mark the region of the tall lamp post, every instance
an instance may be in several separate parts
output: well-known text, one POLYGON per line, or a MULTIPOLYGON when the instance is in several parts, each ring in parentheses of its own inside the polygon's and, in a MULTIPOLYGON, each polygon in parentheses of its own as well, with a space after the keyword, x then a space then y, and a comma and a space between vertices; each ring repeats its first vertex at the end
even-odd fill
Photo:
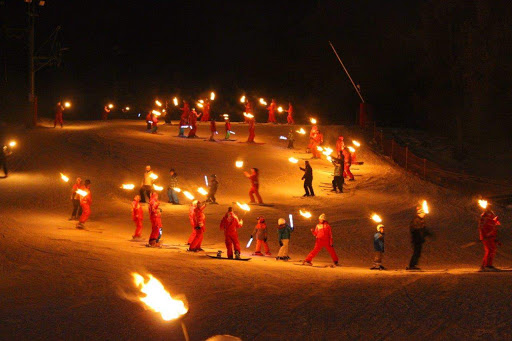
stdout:
POLYGON ((38 116, 37 105, 37 98, 35 95, 35 72, 34 61, 35 39, 35 19, 37 16, 37 8, 45 5, 45 0, 24 0, 27 4, 28 31, 27 34, 28 54, 29 76, 29 98, 30 108, 32 112, 32 125, 35 126, 37 125, 38 116))

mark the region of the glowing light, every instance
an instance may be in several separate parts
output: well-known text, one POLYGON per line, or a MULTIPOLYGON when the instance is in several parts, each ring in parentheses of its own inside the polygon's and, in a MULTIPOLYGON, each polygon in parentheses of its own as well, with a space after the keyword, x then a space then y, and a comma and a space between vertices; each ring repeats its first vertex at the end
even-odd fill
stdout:
POLYGON ((213 100, 211 101, 215 100, 216 95, 215 94, 213 91, 210 93, 210 100, 213 100))
POLYGON ((155 184, 153 184, 153 189, 156 191, 161 191, 163 190, 163 186, 159 186, 155 184))
POLYGON ((8 143, 9 147, 15 147, 17 144, 17 142, 13 140, 14 141, 11 141, 8 143))
POLYGON ((156 110, 152 110, 152 114, 157 115, 155 116, 160 116, 161 114, 162 113, 156 110))
POLYGON ((323 154, 327 156, 331 155, 333 151, 334 150, 328 147, 327 147, 325 148, 324 149, 323 154))
POLYGON ((294 158, 295 157, 291 157, 287 160, 290 162, 296 164, 298 163, 298 159, 294 158))
POLYGON ((205 175, 204 174, 205 183, 208 188, 208 177, 205 175))
POLYGON ((128 106, 124 108, 126 109, 124 110, 129 111, 130 109, 130 107, 128 106))
POLYGON ((354 148, 350 146, 348 148, 351 153, 354 153, 356 151, 355 148, 354 148))
POLYGON ((236 202, 237 206, 241 209, 247 212, 250 211, 250 208, 248 204, 244 203, 236 202))
POLYGON ((323 151, 323 148, 321 146, 317 146, 317 150, 319 151, 323 151))
POLYGON ((283 140, 287 140, 287 137, 283 136, 280 136, 279 139, 283 140))
POLYGON ((108 108, 111 109, 115 108, 114 107, 114 105, 110 103, 109 105, 108 103, 108 108))
POLYGON ((302 216, 309 219, 310 217, 311 219, 312 215, 309 211, 304 211, 300 210, 299 212, 301 216, 302 216))
POLYGON ((195 104, 199 107, 202 108, 205 106, 203 104, 198 102, 198 103, 195 104))
POLYGON ((379 223, 383 222, 382 221, 381 217, 378 214, 374 213, 371 218, 374 222, 379 223))
POLYGON ((179 105, 178 98, 176 97, 174 97, 173 100, 174 105, 177 106, 179 105))
POLYGON ((267 105, 268 103, 262 98, 260 98, 259 101, 259 103, 263 105, 267 105))
POLYGON ((235 165, 236 165, 237 168, 242 168, 244 164, 244 162, 242 161, 236 161, 235 165))
POLYGON ((181 189, 176 187, 172 189, 175 190, 173 191, 180 193, 181 191, 181 189))
POLYGON ((186 314, 188 310, 183 301, 174 299, 172 297, 165 289, 161 282, 151 275, 148 275, 149 279, 146 283, 144 277, 137 273, 133 273, 134 282, 136 287, 139 288, 141 293, 146 295, 138 299, 153 311, 161 314, 162 319, 166 321, 174 320, 186 314))
POLYGON ((154 180, 158 179, 158 175, 154 174, 156 173, 152 173, 148 176, 154 180))
POLYGON ((277 109, 278 112, 281 113, 283 112, 283 109, 280 105, 277 109))
POLYGON ((70 108, 71 107, 71 103, 69 102, 65 102, 64 105, 66 108, 70 108))
POLYGON ((332 158, 329 154, 326 158, 329 162, 332 162, 332 158))
POLYGON ((246 96, 244 95, 240 98, 240 101, 241 103, 245 103, 246 99, 246 96))
POLYGON ((300 128, 300 130, 295 131, 300 134, 305 135, 306 134, 306 130, 305 132, 304 128, 300 128))
POLYGON ((353 140, 352 142, 356 147, 360 147, 362 145, 357 141, 353 140))
POLYGON ((293 219, 293 215, 291 214, 289 214, 290 227, 293 229, 294 227, 293 219))
POLYGON ((122 184, 122 189, 131 190, 133 190, 135 187, 135 185, 133 184, 122 184))
POLYGON ((208 193, 203 187, 199 187, 197 190, 200 194, 204 195, 208 195, 208 193))
POLYGON ((314 118, 311 118, 310 121, 312 124, 316 124, 317 122, 318 121, 314 118))
POLYGON ((253 240, 253 238, 251 237, 246 246, 246 248, 249 248, 253 240))
POLYGON ((204 103, 204 100, 200 99, 198 102, 202 104, 204 103))
POLYGON ((189 192, 188 191, 184 191, 183 193, 188 199, 193 200, 194 200, 194 196, 189 192))
POLYGON ((62 173, 60 173, 60 175, 61 179, 65 182, 68 182, 69 181, 69 177, 65 175, 62 173))
POLYGON ((160 107, 162 106, 162 104, 159 100, 155 100, 155 104, 160 107))
POLYGON ((75 192, 78 194, 83 197, 87 196, 88 194, 88 192, 81 189, 79 189, 75 192))
POLYGON ((249 113, 244 112, 244 114, 243 115, 248 118, 254 118, 254 115, 253 115, 249 113))
POLYGON ((425 214, 429 214, 430 212, 429 213, 429 208, 428 204, 426 200, 425 199, 422 203, 422 208, 425 213, 425 214))
POLYGON ((486 209, 488 205, 488 201, 486 200, 478 200, 478 203, 481 208, 486 209))

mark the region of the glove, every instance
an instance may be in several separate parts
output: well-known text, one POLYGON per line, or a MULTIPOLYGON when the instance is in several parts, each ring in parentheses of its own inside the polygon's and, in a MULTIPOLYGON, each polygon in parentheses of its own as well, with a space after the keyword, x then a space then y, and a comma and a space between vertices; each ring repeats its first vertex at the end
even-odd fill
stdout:
POLYGON ((265 236, 264 241, 265 242, 267 242, 267 238, 265 236))
POLYGON ((283 246, 283 242, 281 241, 279 241, 279 245, 282 246, 283 246))

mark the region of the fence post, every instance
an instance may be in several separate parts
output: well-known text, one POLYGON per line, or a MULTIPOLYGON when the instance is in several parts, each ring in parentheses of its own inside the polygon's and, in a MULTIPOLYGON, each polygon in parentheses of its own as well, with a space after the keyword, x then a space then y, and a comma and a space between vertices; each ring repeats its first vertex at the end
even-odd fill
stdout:
POLYGON ((425 180, 426 178, 426 158, 424 158, 423 161, 424 161, 423 164, 423 176, 425 180))
POLYGON ((408 145, 406 145, 405 150, 405 168, 407 172, 408 169, 408 145))
POLYGON ((391 142, 391 159, 394 160, 394 139, 392 139, 391 142))

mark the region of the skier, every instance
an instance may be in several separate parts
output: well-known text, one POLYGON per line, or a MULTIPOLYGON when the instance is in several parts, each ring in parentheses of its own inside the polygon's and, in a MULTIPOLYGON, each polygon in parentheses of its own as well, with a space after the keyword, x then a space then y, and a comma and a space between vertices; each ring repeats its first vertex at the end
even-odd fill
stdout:
POLYGON ((343 154, 341 154, 341 158, 337 159, 338 158, 332 158, 332 163, 335 167, 333 172, 334 176, 332 183, 333 189, 330 191, 335 192, 339 191, 339 193, 343 193, 344 177, 343 179, 342 172, 342 168, 344 163, 344 159, 343 154))
POLYGON ((261 204, 263 203, 262 199, 259 193, 259 170, 256 168, 251 168, 251 173, 245 172, 244 173, 245 176, 250 179, 251 183, 251 187, 249 191, 250 203, 256 203, 254 196, 256 196, 257 201, 260 205, 261 204))
POLYGON ((345 147, 344 141, 344 137, 340 135, 336 143, 336 149, 337 157, 339 158, 343 151, 345 147))
POLYGON ((225 136, 225 140, 229 140, 230 139, 231 129, 231 125, 229 117, 225 117, 225 129, 226 133, 225 136))
POLYGON ((190 112, 189 119, 190 130, 188 136, 188 138, 195 138, 198 136, 196 135, 197 129, 197 119, 199 118, 200 114, 197 113, 195 109, 196 108, 192 108, 192 111, 190 112))
POLYGON ((1 150, 0 151, 0 165, 3 169, 4 174, 3 178, 7 178, 8 176, 7 157, 11 155, 12 153, 9 147, 10 146, 3 146, 1 150))
POLYGON ((302 265, 312 265, 312 261, 315 256, 324 248, 326 248, 330 255, 333 261, 333 266, 338 266, 338 258, 334 249, 333 244, 332 230, 331 227, 325 218, 326 218, 325 214, 321 214, 319 217, 319 222, 316 226, 315 229, 311 229, 311 231, 316 238, 315 246, 314 248, 303 262, 302 265))
POLYGON ((150 132, 152 128, 152 123, 153 123, 152 119, 153 115, 151 111, 149 111, 148 114, 147 114, 145 119, 147 124, 147 132, 150 132))
POLYGON ((75 183, 72 187, 71 195, 71 199, 73 206, 72 214, 69 220, 77 220, 80 215, 81 217, 82 210, 80 204, 80 198, 78 193, 76 193, 78 189, 83 189, 82 180, 82 179, 78 177, 75 183))
POLYGON ((61 128, 63 128, 63 112, 65 109, 65 108, 61 103, 60 101, 59 101, 56 106, 55 111, 55 117, 54 124, 54 128, 56 128, 57 124, 60 124, 61 128))
POLYGON ((313 154, 312 158, 317 159, 321 158, 321 156, 320 152, 317 147, 319 147, 323 142, 323 135, 318 129, 316 133, 313 137, 313 142, 311 146, 311 153, 313 154))
POLYGON ((210 108, 211 108, 210 104, 210 100, 208 99, 206 99, 204 104, 203 107, 203 113, 201 119, 202 122, 208 122, 210 119, 210 108))
POLYGON ((248 139, 247 142, 250 143, 254 143, 255 133, 255 118, 253 117, 249 117, 248 119, 247 117, 247 122, 249 125, 249 129, 248 127, 249 133, 248 139))
POLYGON ((200 203, 201 202, 197 200, 193 200, 189 207, 189 221, 191 225, 192 231, 188 239, 187 244, 187 245, 191 245, 195 238, 197 233, 196 226, 195 210, 196 208, 200 203))
POLYGON ((211 134, 209 140, 210 141, 215 141, 214 137, 217 132, 216 123, 214 118, 212 117, 210 121, 210 128, 211 134))
POLYGON ((209 191, 207 197, 206 202, 214 204, 218 204, 216 201, 215 195, 217 191, 219 183, 215 174, 213 174, 210 176, 209 187, 209 191))
POLYGON ((349 181, 355 181, 354 176, 351 172, 350 169, 352 161, 352 156, 347 146, 342 151, 342 153, 344 157, 344 166, 343 177, 345 178, 349 177, 349 181))
POLYGON ((294 130, 292 129, 290 129, 287 139, 288 139, 288 144, 287 148, 290 149, 294 149, 294 145, 295 137, 294 130))
POLYGON ((108 116, 111 110, 108 105, 105 105, 103 111, 102 116, 102 120, 107 120, 108 118, 108 116))
POLYGON ((146 202, 145 197, 146 194, 148 198, 149 201, 151 194, 152 188, 154 180, 151 176, 152 173, 151 166, 147 165, 145 169, 144 175, 143 177, 141 186, 139 192, 141 199, 140 203, 144 203, 146 202))
POLYGON ((192 217, 195 232, 194 237, 191 242, 188 251, 196 252, 199 251, 204 251, 201 247, 202 242, 204 237, 205 227, 205 216, 204 211, 206 207, 206 203, 202 203, 198 201, 193 211, 193 219, 192 217))
POLYGON ((262 244, 264 248, 266 256, 270 256, 271 254, 267 241, 268 236, 267 235, 267 228, 264 217, 257 217, 257 224, 252 232, 251 237, 256 239, 256 243, 255 252, 252 254, 255 256, 263 256, 261 250, 262 244))
POLYGON ((314 141, 315 143, 315 138, 318 132, 318 128, 316 124, 314 125, 313 125, 310 131, 309 138, 310 136, 309 144, 308 144, 306 152, 312 152, 312 148, 314 141))
POLYGON ((132 235, 132 239, 137 239, 141 238, 141 236, 143 225, 143 210, 141 205, 140 204, 140 199, 141 199, 139 195, 135 195, 134 199, 131 204, 132 210, 132 220, 134 221, 136 228, 134 234, 132 235))
POLYGON ((500 224, 498 217, 490 208, 489 204, 481 215, 478 226, 480 239, 484 247, 485 252, 480 271, 499 271, 493 265, 493 261, 495 256, 496 250, 496 245, 501 243, 497 239, 497 228, 500 224))
MULTIPOLYGON (((252 114, 252 105, 250 101, 251 100, 247 100, 245 104, 245 112, 248 114, 252 114)), ((245 120, 245 123, 249 123, 249 118, 246 116, 244 116, 245 120)))
POLYGON ((304 171, 304 176, 303 174, 302 180, 304 180, 304 187, 305 193, 303 197, 311 196, 315 196, 314 191, 312 186, 313 176, 313 171, 311 166, 310 165, 309 161, 305 161, 305 168, 299 167, 300 170, 304 171))
POLYGON ((81 229, 83 229, 85 223, 88 219, 90 215, 91 211, 90 210, 90 205, 92 204, 92 200, 90 188, 91 181, 87 179, 88 180, 85 180, 83 191, 87 192, 87 194, 83 196, 80 196, 80 204, 82 211, 82 213, 79 218, 79 222, 77 223, 76 228, 81 229))
POLYGON ((385 268, 382 264, 382 260, 384 252, 384 225, 380 224, 379 223, 377 227, 377 231, 374 235, 374 249, 375 253, 374 258, 374 264, 372 268, 369 269, 371 270, 385 270, 385 268))
POLYGON ((190 109, 189 105, 187 101, 184 101, 184 107, 179 109, 183 112, 182 113, 180 117, 179 132, 179 137, 184 137, 184 128, 188 123, 189 118, 190 114, 190 109))
POLYGON ((156 134, 157 133, 158 125, 158 115, 154 114, 152 114, 151 118, 152 116, 151 122, 152 120, 151 128, 151 132, 152 134, 156 134))
POLYGON ((220 225, 220 229, 224 231, 225 239, 225 243, 227 250, 227 258, 233 259, 233 247, 235 251, 235 258, 240 260, 240 244, 238 238, 238 234, 237 230, 243 226, 243 220, 239 219, 233 211, 233 207, 229 207, 227 212, 222 219, 220 225))
POLYGON ((274 99, 272 99, 271 102, 271 104, 267 107, 268 111, 268 123, 277 123, 275 115, 277 105, 274 99))
POLYGON ((411 235, 411 240, 413 247, 413 254, 410 260, 409 266, 405 270, 421 270, 417 266, 419 259, 421 256, 422 246, 425 241, 425 237, 432 235, 430 234, 425 225, 425 218, 426 214, 422 207, 418 206, 416 209, 416 215, 411 222, 409 227, 411 235))
POLYGON ((162 211, 159 207, 160 203, 158 199, 158 193, 152 191, 148 208, 149 211, 151 224, 152 228, 151 233, 149 238, 149 242, 147 246, 152 247, 160 247, 160 241, 162 234, 162 230, 161 211, 162 211))
POLYGON ((288 115, 287 116, 287 123, 291 125, 295 124, 294 123, 293 115, 294 111, 293 107, 290 101, 289 103, 289 107, 287 111, 288 115))
POLYGON ((276 260, 281 260, 288 261, 290 258, 288 254, 290 236, 293 231, 293 228, 289 226, 283 218, 278 218, 278 240, 280 247, 276 260))
POLYGON ((170 177, 169 184, 167 192, 168 198, 168 203, 171 203, 175 205, 180 205, 180 204, 177 192, 175 189, 178 187, 178 176, 175 171, 174 169, 170 169, 170 177))

